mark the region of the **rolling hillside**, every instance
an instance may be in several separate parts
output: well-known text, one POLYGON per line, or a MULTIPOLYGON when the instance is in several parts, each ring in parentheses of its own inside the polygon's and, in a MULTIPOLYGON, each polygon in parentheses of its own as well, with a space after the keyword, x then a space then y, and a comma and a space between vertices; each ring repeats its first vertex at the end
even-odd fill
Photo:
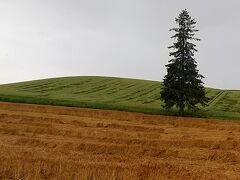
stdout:
MULTIPOLYGON (((161 82, 153 81, 131 79, 107 77, 92 77, 72 77, 56 78, 32 81, 2 85, 0 87, 0 101, 18 102, 27 103, 46 104, 67 106, 86 107, 92 108, 111 109, 132 111, 155 114, 171 114, 175 112, 167 112, 162 109, 162 103, 160 100, 160 96, 161 82)), ((240 91, 229 91, 207 88, 207 95, 211 100, 207 106, 194 116, 203 117, 214 117, 223 118, 240 119, 240 91)))

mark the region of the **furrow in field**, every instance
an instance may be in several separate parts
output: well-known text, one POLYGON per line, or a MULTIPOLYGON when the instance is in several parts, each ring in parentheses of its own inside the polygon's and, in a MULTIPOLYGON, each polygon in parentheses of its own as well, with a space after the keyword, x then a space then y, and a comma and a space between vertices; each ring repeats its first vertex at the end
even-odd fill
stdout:
POLYGON ((153 116, 136 113, 117 112, 109 111, 59 107, 0 103, 0 162, 0 179, 34 179, 65 178, 69 177, 81 179, 91 178, 106 179, 117 177, 121 179, 212 179, 237 179, 240 175, 240 124, 236 122, 231 122, 212 120, 158 116, 153 116))

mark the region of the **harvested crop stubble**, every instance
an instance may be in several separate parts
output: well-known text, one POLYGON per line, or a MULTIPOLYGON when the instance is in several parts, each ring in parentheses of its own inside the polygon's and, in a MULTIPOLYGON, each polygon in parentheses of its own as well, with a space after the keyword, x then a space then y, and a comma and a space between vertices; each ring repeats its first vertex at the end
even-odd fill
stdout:
POLYGON ((121 112, 106 110, 87 109, 23 104, 5 103, 0 103, 0 179, 105 179, 201 179, 240 179, 240 123, 232 121, 228 121, 160 116, 146 115, 138 113, 121 112))

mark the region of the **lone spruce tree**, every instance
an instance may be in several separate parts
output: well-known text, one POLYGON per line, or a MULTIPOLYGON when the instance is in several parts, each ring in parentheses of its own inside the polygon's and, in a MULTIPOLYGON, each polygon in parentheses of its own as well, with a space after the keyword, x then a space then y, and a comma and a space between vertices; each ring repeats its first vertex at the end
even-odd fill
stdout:
POLYGON ((194 48, 197 46, 191 42, 194 41, 200 41, 200 39, 194 37, 195 33, 199 30, 195 29, 196 20, 192 19, 187 10, 183 10, 175 20, 179 27, 170 29, 170 31, 174 31, 176 34, 170 38, 176 39, 176 42, 171 46, 167 48, 174 50, 169 54, 172 58, 166 66, 167 70, 167 75, 164 77, 162 90, 161 93, 161 98, 165 103, 164 107, 167 109, 174 107, 178 108, 180 115, 184 115, 185 108, 192 111, 197 109, 197 104, 207 105, 208 99, 205 95, 205 91, 202 80, 204 77, 198 73, 197 64, 194 58, 194 53, 198 51, 194 48))

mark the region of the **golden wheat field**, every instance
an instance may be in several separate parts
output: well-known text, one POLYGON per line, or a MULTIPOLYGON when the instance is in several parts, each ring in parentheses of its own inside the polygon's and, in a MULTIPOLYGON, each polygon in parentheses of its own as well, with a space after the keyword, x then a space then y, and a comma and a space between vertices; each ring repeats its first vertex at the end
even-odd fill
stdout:
POLYGON ((69 179, 104 180, 113 179, 117 180, 124 179, 136 180, 143 179, 240 179, 240 123, 228 121, 186 118, 146 115, 138 113, 119 112, 115 111, 34 105, 7 103, 0 103, 0 179, 69 179))

